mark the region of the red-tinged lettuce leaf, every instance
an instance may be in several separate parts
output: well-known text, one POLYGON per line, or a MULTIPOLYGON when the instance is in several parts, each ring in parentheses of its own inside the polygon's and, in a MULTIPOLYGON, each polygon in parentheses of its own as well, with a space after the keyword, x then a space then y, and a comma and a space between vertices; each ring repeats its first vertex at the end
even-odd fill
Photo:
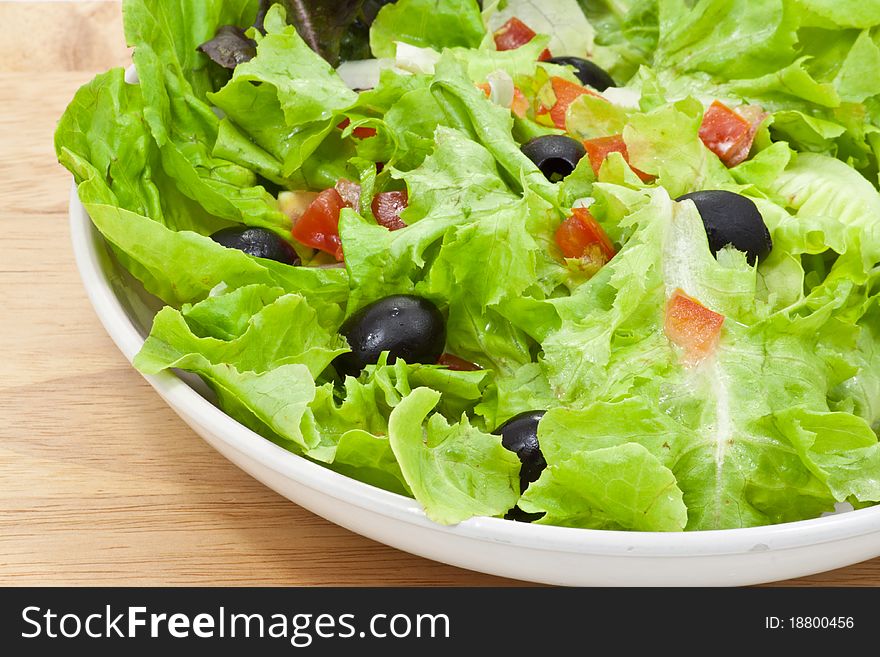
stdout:
POLYGON ((235 68, 239 64, 249 61, 256 56, 256 42, 248 37, 242 28, 232 25, 225 25, 219 28, 214 38, 200 45, 198 49, 219 65, 230 70, 235 68))
POLYGON ((287 9, 288 22, 294 26, 307 44, 334 66, 338 64, 343 41, 352 26, 360 15, 364 0, 283 0, 279 3, 287 9))

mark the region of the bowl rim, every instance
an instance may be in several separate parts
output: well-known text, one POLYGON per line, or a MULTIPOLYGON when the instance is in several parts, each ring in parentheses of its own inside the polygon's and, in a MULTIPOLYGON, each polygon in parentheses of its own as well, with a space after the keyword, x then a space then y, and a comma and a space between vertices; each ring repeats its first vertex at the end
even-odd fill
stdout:
MULTIPOLYGON (((880 532, 880 505, 813 519, 756 527, 686 532, 647 532, 585 529, 521 523, 492 517, 475 517, 452 526, 439 525, 428 519, 418 501, 350 478, 280 447, 239 423, 203 397, 172 372, 156 375, 142 375, 174 410, 198 418, 199 423, 230 447, 248 456, 275 473, 349 505, 429 530, 457 535, 464 538, 544 551, 623 557, 681 557, 718 556, 802 548, 880 532)), ((91 304, 108 334, 130 363, 145 340, 124 309, 102 267, 99 249, 106 248, 106 242, 94 225, 79 198, 75 183, 71 190, 69 212, 71 238, 77 267, 91 304)))

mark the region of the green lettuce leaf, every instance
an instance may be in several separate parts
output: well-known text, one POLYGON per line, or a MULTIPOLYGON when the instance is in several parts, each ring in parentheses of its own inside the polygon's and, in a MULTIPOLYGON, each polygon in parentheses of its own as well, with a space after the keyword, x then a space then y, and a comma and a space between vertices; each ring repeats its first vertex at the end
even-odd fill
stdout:
POLYGON ((217 92, 208 94, 209 99, 226 114, 226 121, 230 121, 259 147, 279 161, 276 176, 288 181, 315 152, 336 126, 336 116, 355 102, 357 95, 346 86, 328 63, 309 48, 294 28, 285 24, 284 10, 279 6, 273 6, 266 17, 266 35, 258 39, 257 56, 250 61, 239 65, 229 83, 217 92))
POLYGON ((394 57, 396 53, 395 41, 400 41, 419 47, 429 47, 438 50, 451 47, 477 48, 483 38, 485 31, 479 6, 475 0, 450 0, 438 3, 433 0, 399 0, 383 7, 376 18, 370 30, 370 43, 373 54, 376 58, 394 57))
POLYGON ((471 426, 466 417, 452 426, 439 414, 428 416, 439 400, 440 394, 427 388, 417 388, 394 409, 389 420, 390 443, 404 476, 415 497, 424 507, 429 518, 442 524, 455 524, 475 515, 499 516, 514 506, 519 496, 519 458, 501 445, 500 437, 487 434, 471 426))
POLYGON ((232 224, 210 215, 199 205, 179 192, 172 177, 168 176, 162 168, 159 150, 143 118, 144 102, 140 86, 125 84, 123 69, 114 69, 97 77, 78 91, 59 123, 55 137, 55 144, 59 161, 73 173, 77 184, 94 176, 104 181, 108 192, 106 200, 112 204, 162 223, 171 229, 211 232, 232 224))
MULTIPOLYGON (((840 377, 834 363, 816 343, 834 339, 823 334, 835 308, 847 302, 843 299, 829 301, 808 316, 788 316, 754 302, 758 291, 756 273, 737 252, 722 251, 716 261, 709 252, 701 222, 691 203, 672 204, 662 190, 650 191, 651 201, 627 219, 638 227, 624 249, 590 281, 566 298, 551 301, 563 322, 543 342, 543 366, 555 394, 569 403, 585 399, 608 402, 634 398, 647 405, 651 423, 663 428, 637 440, 674 473, 688 511, 688 529, 724 528, 764 524, 812 517, 852 494, 862 501, 873 500, 879 495, 873 463, 876 439, 863 419, 839 416, 828 406, 828 396, 840 377), (687 366, 663 333, 665 298, 679 288, 727 318, 715 356, 699 366, 687 366), (820 455, 805 432, 823 434, 830 456, 820 455), (793 430, 789 415, 812 418, 808 429, 793 430), (859 442, 845 440, 861 422, 859 442)), ((584 449, 610 447, 633 439, 621 428, 633 421, 632 412, 614 414, 606 407, 578 418, 558 440, 572 443, 566 447, 547 445, 544 452, 550 466, 560 466, 584 449), (596 437, 599 425, 608 427, 612 444, 578 441, 579 435, 596 437)), ((597 521, 590 502, 583 517, 588 526, 597 521)), ((554 510, 554 503, 546 500, 528 510, 554 510)), ((567 507, 559 507, 566 517, 582 517, 567 507)), ((587 456, 581 466, 590 468, 587 456)))
POLYGON ((162 167, 183 194, 200 204, 208 214, 234 222, 265 227, 284 235, 290 230, 290 220, 277 209, 277 202, 259 183, 253 170, 212 155, 220 121, 206 100, 207 94, 222 85, 226 74, 196 48, 210 38, 219 25, 251 25, 257 10, 257 0, 208 0, 200 5, 198 12, 190 12, 185 3, 169 3, 156 0, 126 0, 123 6, 126 39, 135 50, 133 56, 144 97, 144 118, 160 150, 162 167))
POLYGON ((604 529, 627 529, 643 531, 681 531, 687 522, 687 509, 684 504, 682 491, 677 487, 675 475, 644 447, 636 442, 606 448, 579 452, 572 459, 550 467, 536 484, 532 484, 518 506, 526 512, 546 512, 538 523, 604 529))
POLYGON ((344 211, 340 219, 340 233, 346 254, 346 266, 351 277, 353 309, 395 291, 402 293, 412 291, 416 282, 424 276, 425 255, 431 246, 440 242, 447 231, 453 226, 473 223, 499 206, 515 202, 516 197, 501 178, 491 154, 459 132, 439 127, 436 133, 436 150, 420 167, 409 172, 395 172, 394 176, 405 181, 409 191, 410 204, 401 217, 408 227, 393 232, 363 219, 353 212, 344 211))
POLYGON ((155 318, 151 332, 135 363, 140 370, 154 375, 188 353, 198 353, 213 363, 233 365, 239 372, 262 373, 285 364, 305 364, 313 378, 318 378, 327 368, 335 357, 349 350, 346 341, 334 331, 322 326, 317 313, 302 296, 260 285, 244 287, 225 294, 209 298, 194 306, 185 306, 179 311, 166 306, 155 318), (247 326, 240 334, 222 338, 194 333, 194 327, 215 327, 229 321, 230 317, 238 318, 239 325, 247 317, 247 326), (254 313, 255 301, 269 301, 254 313), (263 298, 254 299, 257 293, 263 298))
POLYGON ((510 19, 515 17, 522 21, 538 34, 550 36, 549 48, 554 56, 567 56, 590 57, 594 50, 595 30, 579 7, 577 0, 508 0, 503 8, 492 15, 489 21, 489 31, 494 32, 510 19))
POLYGON ((190 231, 174 231, 151 219, 118 207, 105 182, 95 174, 80 184, 79 195, 94 224, 111 246, 124 267, 143 283, 146 290, 173 306, 204 299, 218 285, 223 284, 230 288, 259 283, 281 288, 288 292, 307 294, 310 300, 320 300, 341 305, 345 304, 348 294, 347 276, 343 270, 293 267, 269 260, 255 258, 237 250, 223 247, 209 238, 190 231))

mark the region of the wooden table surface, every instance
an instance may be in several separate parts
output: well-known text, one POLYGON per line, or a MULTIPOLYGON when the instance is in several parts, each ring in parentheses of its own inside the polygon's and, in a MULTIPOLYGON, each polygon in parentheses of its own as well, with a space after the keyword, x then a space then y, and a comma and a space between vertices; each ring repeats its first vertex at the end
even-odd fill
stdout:
MULTIPOLYGON (((351 533, 290 503, 241 472, 208 446, 168 408, 117 350, 93 314, 74 266, 66 220, 70 176, 56 163, 51 140, 56 122, 75 90, 99 71, 129 62, 122 35, 118 1, 0 2, 0 159, 0 290, 5 306, 0 312, 0 585, 510 585, 519 583, 462 570, 409 555, 351 533)), ((789 585, 880 585, 880 558, 840 570, 793 581, 789 585)))

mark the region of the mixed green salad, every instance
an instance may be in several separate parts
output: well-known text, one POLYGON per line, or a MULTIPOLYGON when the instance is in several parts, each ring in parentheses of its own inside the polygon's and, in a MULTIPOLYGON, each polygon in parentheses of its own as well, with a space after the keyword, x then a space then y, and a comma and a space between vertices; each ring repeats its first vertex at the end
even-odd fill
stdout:
POLYGON ((75 175, 80 198, 120 263, 166 304, 134 364, 147 375, 174 368, 196 373, 211 385, 224 412, 278 445, 352 478, 419 500, 430 519, 450 525, 477 515, 584 528, 665 531, 737 528, 815 518, 844 501, 858 508, 880 501, 880 192, 880 3, 861 0, 406 0, 396 1, 123 0, 125 27, 139 82, 117 69, 98 76, 78 92, 57 127, 57 157, 75 175))

